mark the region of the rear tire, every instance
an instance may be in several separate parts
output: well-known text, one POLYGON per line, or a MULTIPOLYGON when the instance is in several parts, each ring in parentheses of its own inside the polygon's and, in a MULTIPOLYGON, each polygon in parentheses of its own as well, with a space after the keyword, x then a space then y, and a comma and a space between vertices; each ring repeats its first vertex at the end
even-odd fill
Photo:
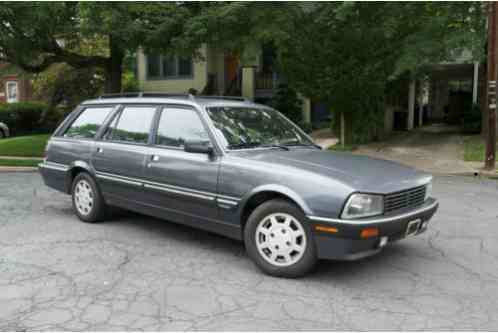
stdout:
POLYGON ((261 270, 270 275, 279 277, 292 278, 304 275, 313 269, 317 261, 317 257, 314 237, 310 226, 307 222, 305 216, 300 209, 290 202, 280 199, 276 199, 263 203, 252 212, 247 221, 244 232, 245 246, 249 256, 261 270))
POLYGON ((86 172, 80 173, 74 178, 72 186, 72 202, 74 211, 78 218, 84 222, 90 223, 94 223, 102 221, 106 215, 107 208, 105 202, 98 186, 92 177, 86 172))
POLYGON ((6 136, 2 130, 0 130, 0 139, 2 139, 6 137, 6 136))

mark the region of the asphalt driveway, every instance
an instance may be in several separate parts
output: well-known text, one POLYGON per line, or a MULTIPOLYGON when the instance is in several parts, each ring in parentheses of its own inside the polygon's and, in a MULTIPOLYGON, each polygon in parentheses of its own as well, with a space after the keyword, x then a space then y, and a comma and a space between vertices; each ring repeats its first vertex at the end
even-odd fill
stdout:
POLYGON ((357 262, 321 262, 313 274, 297 280, 288 280, 269 277, 259 272, 246 256, 242 244, 222 237, 138 215, 124 214, 104 223, 95 225, 80 223, 72 213, 69 198, 43 186, 40 177, 34 173, 0 173, 0 330, 371 330, 497 330, 498 323, 498 182, 454 177, 440 177, 435 180, 434 193, 441 201, 441 207, 427 233, 395 244, 376 257, 357 262))

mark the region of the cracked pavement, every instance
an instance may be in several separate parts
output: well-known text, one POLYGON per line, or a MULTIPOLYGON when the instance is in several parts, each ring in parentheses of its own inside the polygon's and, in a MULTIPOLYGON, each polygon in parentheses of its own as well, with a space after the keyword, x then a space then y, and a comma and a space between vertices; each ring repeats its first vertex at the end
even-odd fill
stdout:
POLYGON ((498 329, 498 182, 460 177, 439 177, 435 179, 434 194, 440 201, 441 206, 426 233, 391 245, 378 255, 358 262, 321 261, 315 272, 301 279, 291 280, 264 276, 247 257, 242 243, 209 233, 135 214, 123 213, 101 224, 87 224, 80 222, 72 212, 69 196, 54 191, 44 186, 37 173, 0 173, 0 330, 58 330, 330 330, 494 330, 498 329))

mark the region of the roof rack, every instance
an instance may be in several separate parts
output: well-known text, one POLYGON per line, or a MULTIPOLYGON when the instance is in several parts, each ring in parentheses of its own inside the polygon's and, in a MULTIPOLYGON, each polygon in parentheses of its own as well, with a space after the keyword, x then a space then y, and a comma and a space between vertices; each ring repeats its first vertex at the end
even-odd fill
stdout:
POLYGON ((154 97, 167 97, 186 98, 193 99, 193 95, 189 94, 172 94, 160 92, 127 92, 125 93, 114 93, 104 94, 99 96, 98 99, 115 98, 129 98, 154 97))
POLYGON ((159 92, 127 92, 125 93, 113 93, 100 95, 97 99, 118 98, 131 98, 154 97, 159 98, 163 97, 170 98, 187 98, 191 100, 195 101, 196 98, 209 99, 219 99, 237 101, 249 101, 245 98, 240 96, 225 96, 203 95, 181 94, 175 94, 159 92))
POLYGON ((231 96, 213 95, 196 95, 193 97, 197 98, 210 99, 220 99, 238 101, 247 101, 247 99, 243 97, 239 96, 231 96))

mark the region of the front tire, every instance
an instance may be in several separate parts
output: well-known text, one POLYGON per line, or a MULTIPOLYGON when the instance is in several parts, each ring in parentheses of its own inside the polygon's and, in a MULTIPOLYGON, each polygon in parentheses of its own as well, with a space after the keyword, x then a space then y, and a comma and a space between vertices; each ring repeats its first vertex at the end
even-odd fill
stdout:
POLYGON ((306 222, 306 218, 300 209, 288 201, 277 199, 263 203, 254 210, 249 217, 244 230, 244 241, 249 256, 261 270, 270 275, 289 278, 298 277, 308 273, 315 266, 317 259, 315 244, 313 234, 310 225, 306 222))
POLYGON ((102 221, 105 216, 107 208, 101 193, 94 179, 86 172, 82 172, 77 175, 73 181, 72 188, 72 202, 74 211, 80 220, 90 223, 94 223, 102 221))

